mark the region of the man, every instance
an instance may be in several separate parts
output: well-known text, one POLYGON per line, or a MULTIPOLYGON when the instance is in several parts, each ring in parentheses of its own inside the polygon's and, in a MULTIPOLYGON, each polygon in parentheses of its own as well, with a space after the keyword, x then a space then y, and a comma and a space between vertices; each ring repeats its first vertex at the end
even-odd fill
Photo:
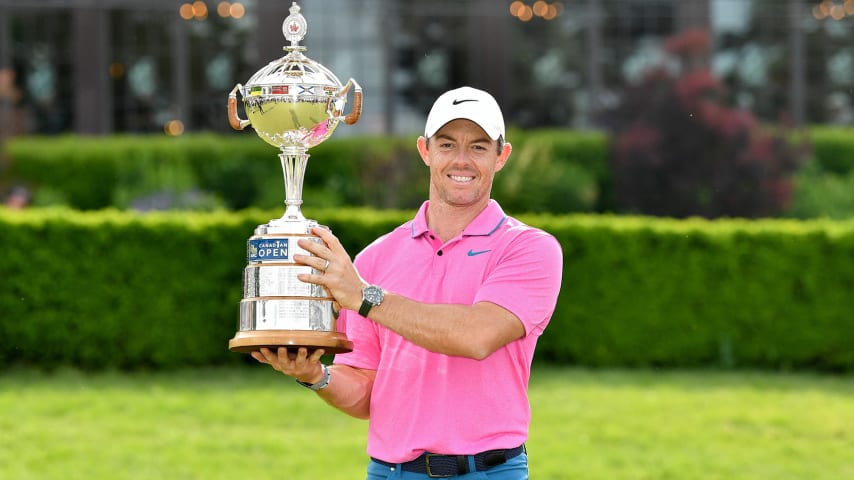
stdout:
POLYGON ((263 349, 252 356, 316 391, 329 404, 354 417, 369 419, 368 479, 394 478, 413 479, 442 477, 528 479, 527 455, 524 447, 531 418, 527 390, 535 344, 550 319, 556 303, 562 272, 562 254, 558 242, 550 235, 507 216, 490 196, 494 175, 506 165, 512 146, 504 141, 505 130, 502 113, 491 94, 465 86, 439 96, 428 115, 424 136, 418 139, 417 148, 430 173, 429 197, 413 219, 375 241, 357 256, 354 264, 335 236, 322 228, 312 230, 326 245, 300 240, 300 246, 314 255, 295 256, 296 261, 317 269, 321 274, 299 276, 300 280, 324 286, 342 309, 338 324, 354 344, 353 352, 337 355, 331 368, 321 364, 322 349, 314 352, 263 349))

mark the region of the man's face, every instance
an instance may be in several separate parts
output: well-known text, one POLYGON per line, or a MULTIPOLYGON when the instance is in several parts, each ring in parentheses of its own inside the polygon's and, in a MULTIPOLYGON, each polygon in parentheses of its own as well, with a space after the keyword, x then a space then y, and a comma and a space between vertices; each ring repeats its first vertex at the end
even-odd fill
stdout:
POLYGON ((419 152, 423 160, 430 170, 430 200, 444 203, 450 206, 460 207, 485 204, 489 199, 494 176, 505 164, 510 153, 510 145, 506 143, 499 153, 497 141, 490 138, 476 123, 463 119, 457 119, 448 123, 438 130, 428 143, 423 137, 418 141, 419 152))

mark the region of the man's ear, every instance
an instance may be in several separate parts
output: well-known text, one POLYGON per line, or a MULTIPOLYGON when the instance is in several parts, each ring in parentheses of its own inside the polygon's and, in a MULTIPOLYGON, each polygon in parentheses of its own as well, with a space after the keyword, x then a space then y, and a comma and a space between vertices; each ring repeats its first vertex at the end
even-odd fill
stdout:
POLYGON ((496 162, 496 166, 495 171, 499 171, 504 168, 509 158, 512 151, 512 147, 509 142, 504 144, 501 153, 500 153, 496 162))
POLYGON ((417 143, 417 149, 423 161, 429 168, 430 164, 428 152, 427 139, 423 136, 419 136, 417 143))

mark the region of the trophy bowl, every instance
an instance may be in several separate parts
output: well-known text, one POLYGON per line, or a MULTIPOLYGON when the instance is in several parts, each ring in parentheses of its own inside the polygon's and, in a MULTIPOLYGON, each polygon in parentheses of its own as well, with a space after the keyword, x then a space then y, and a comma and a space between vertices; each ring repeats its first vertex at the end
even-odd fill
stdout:
POLYGON ((352 351, 352 343, 335 326, 334 301, 322 287, 302 282, 296 277, 302 273, 318 273, 313 268, 293 262, 293 254, 311 254, 297 245, 298 240, 305 238, 319 243, 321 239, 309 233, 312 227, 321 226, 314 220, 306 219, 301 212, 303 179, 309 155, 308 149, 328 139, 342 120, 349 125, 355 124, 362 113, 362 89, 352 77, 344 86, 331 71, 304 55, 305 48, 298 45, 307 32, 307 24, 294 1, 283 24, 283 32, 290 45, 283 48, 287 55, 270 63, 258 71, 243 85, 237 84, 228 96, 228 120, 232 128, 239 131, 251 125, 261 139, 280 150, 279 156, 283 171, 286 209, 283 216, 257 227, 247 243, 247 264, 244 270, 244 287, 237 333, 229 342, 229 350, 239 352, 250 352, 265 347, 275 349, 282 346, 291 348, 306 347, 310 352, 322 347, 327 354, 352 351), (238 116, 238 93, 242 98, 247 120, 238 116), (343 114, 348 95, 352 91, 353 103, 350 114, 343 114))
POLYGON ((361 89, 352 78, 343 86, 336 76, 323 66, 303 55, 302 48, 292 48, 286 56, 272 62, 254 74, 245 85, 237 84, 229 95, 229 122, 233 129, 241 130, 251 125, 261 139, 278 148, 291 146, 308 149, 329 138, 342 118, 349 125, 356 123, 361 113, 361 89), (355 88, 353 110, 345 117, 341 116, 350 88, 355 88), (240 119, 237 113, 237 93, 241 93, 248 120, 240 119))

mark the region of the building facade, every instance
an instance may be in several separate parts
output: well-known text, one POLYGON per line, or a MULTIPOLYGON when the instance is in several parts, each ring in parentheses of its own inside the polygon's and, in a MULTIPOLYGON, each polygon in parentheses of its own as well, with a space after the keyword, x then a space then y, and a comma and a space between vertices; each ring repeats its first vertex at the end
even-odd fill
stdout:
MULTIPOLYGON (((621 86, 636 79, 651 65, 668 63, 660 47, 666 38, 689 29, 710 31, 713 47, 707 62, 727 87, 727 102, 749 109, 766 122, 785 120, 798 125, 821 123, 853 124, 854 116, 854 0, 415 0, 304 0, 299 3, 308 22, 307 55, 335 72, 343 81, 352 76, 365 91, 364 113, 357 126, 341 130, 343 135, 419 132, 432 99, 444 89, 466 84, 491 90, 505 107, 508 123, 521 127, 597 128, 600 111, 619 101, 621 86)), ((225 108, 228 92, 263 66, 283 55, 281 26, 291 4, 290 0, 145 0, 0 0, 0 137, 23 134, 88 134, 214 131, 229 131, 225 108)))

